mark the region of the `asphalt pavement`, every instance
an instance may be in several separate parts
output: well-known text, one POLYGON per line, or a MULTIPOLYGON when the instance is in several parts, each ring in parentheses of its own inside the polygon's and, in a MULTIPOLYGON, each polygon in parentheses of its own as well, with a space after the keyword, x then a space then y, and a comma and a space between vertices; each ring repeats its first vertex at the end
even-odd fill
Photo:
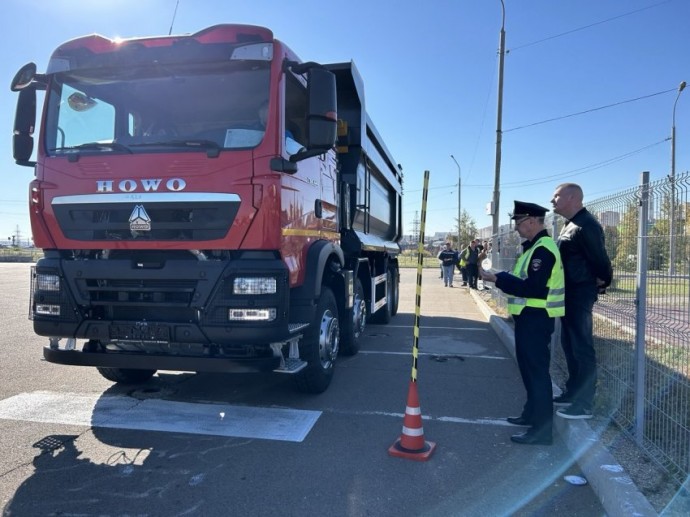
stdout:
MULTIPOLYGON (((600 442, 596 434, 585 420, 568 420, 554 416, 555 448, 561 443, 565 445, 581 470, 581 476, 593 490, 608 516, 652 516, 657 514, 652 506, 625 472, 623 468, 600 442)), ((515 346, 513 329, 505 320, 497 315, 478 292, 461 286, 458 274, 455 274, 454 288, 445 288, 435 272, 426 270, 424 274, 424 287, 422 305, 424 312, 434 313, 448 309, 449 301, 452 301, 452 310, 460 312, 465 320, 487 321, 493 330, 495 339, 504 346, 513 359, 515 359, 515 346), (469 307, 473 305, 480 310, 475 314, 469 307)), ((520 447, 543 449, 543 446, 520 445, 520 447)), ((499 384, 494 387, 499 391, 506 388, 499 384)), ((555 394, 559 391, 554 385, 555 394)))
POLYGON ((613 458, 604 456, 585 422, 558 422, 552 446, 533 446, 513 444, 509 437, 525 429, 507 424, 505 417, 519 414, 525 394, 510 348, 510 334, 480 299, 458 285, 445 289, 436 269, 424 269, 421 291, 413 268, 401 273, 399 313, 388 325, 367 325, 359 355, 339 358, 332 386, 318 397, 295 393, 290 376, 274 374, 242 376, 161 372, 139 387, 112 385, 92 369, 51 364, 39 359, 46 339, 34 335, 25 313, 29 298, 28 265, 1 265, 0 286, 8 295, 0 300, 6 332, 0 338, 0 448, 0 506, 2 515, 204 515, 376 517, 399 516, 548 516, 589 517, 655 514, 613 458), (387 452, 403 431, 413 360, 411 355, 416 294, 421 298, 417 384, 425 439, 437 443, 432 456, 425 462, 392 457, 387 452), (570 476, 582 476, 588 484, 572 485, 570 476), (298 422, 304 433, 293 437, 298 422), (279 435, 265 436, 270 427, 279 435))

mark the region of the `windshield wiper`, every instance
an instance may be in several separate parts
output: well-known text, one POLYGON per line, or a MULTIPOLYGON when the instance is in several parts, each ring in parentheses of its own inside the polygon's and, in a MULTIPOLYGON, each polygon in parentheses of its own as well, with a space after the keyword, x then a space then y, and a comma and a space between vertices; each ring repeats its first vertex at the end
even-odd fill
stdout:
POLYGON ((100 151, 104 150, 123 151, 129 154, 133 153, 129 147, 123 144, 115 142, 89 142, 73 146, 66 146, 49 149, 50 152, 61 151, 74 151, 91 150, 100 151))
POLYGON ((180 140, 171 140, 131 144, 130 147, 170 147, 189 148, 206 150, 208 158, 215 158, 219 156, 221 149, 220 145, 216 141, 205 139, 184 139, 180 140))

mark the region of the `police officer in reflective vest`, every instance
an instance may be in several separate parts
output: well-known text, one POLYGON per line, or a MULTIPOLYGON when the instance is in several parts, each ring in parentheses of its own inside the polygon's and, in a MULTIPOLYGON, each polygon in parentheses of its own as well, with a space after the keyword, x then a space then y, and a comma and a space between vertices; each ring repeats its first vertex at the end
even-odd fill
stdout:
POLYGON ((512 219, 519 236, 526 240, 522 243, 523 253, 518 258, 512 274, 507 272, 494 273, 482 270, 480 274, 485 281, 495 282, 496 286, 508 295, 508 310, 515 322, 515 336, 516 356, 523 383, 527 393, 527 400, 520 416, 506 418, 513 425, 530 426, 525 433, 513 435, 510 440, 519 444, 548 445, 552 444, 552 423, 553 419, 552 386, 549 370, 550 360, 550 343, 555 324, 555 318, 564 315, 564 274, 559 251, 556 244, 544 227, 544 217, 548 209, 533 203, 515 201, 512 219))

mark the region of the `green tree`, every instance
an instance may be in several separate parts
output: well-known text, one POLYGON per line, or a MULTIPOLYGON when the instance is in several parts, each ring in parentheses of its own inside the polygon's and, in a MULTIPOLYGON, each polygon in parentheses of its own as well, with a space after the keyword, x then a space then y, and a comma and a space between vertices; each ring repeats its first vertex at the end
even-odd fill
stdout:
POLYGON ((669 256, 669 243, 668 232, 669 230, 667 221, 660 221, 659 223, 652 226, 648 229, 647 242, 647 266, 649 270, 661 270, 667 268, 669 256))
POLYGON ((637 246, 638 232, 638 207, 636 201, 631 201, 624 211, 618 231, 618 243, 616 253, 613 257, 615 262, 615 267, 627 271, 635 271, 636 267, 637 246))
POLYGON ((605 239, 605 245, 608 256, 613 260, 617 257, 620 243, 619 231, 616 226, 606 226, 603 228, 605 239))
POLYGON ((452 242, 456 243, 458 249, 464 249, 472 239, 477 238, 478 232, 475 220, 469 215, 467 211, 463 210, 461 214, 460 225, 460 242, 457 244, 457 237, 458 219, 455 217, 456 225, 456 231, 453 237, 452 242))

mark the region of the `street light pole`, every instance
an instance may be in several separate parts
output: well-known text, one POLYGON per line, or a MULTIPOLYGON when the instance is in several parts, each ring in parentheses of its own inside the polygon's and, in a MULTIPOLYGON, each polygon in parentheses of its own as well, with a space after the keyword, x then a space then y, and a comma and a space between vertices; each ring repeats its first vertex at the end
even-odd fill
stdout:
POLYGON ((505 8, 504 1, 500 0, 502 9, 502 22, 500 34, 499 59, 498 86, 496 144, 495 167, 495 172, 492 213, 492 232, 493 236, 492 255, 492 261, 494 265, 498 266, 498 252, 499 248, 498 243, 500 200, 500 180, 501 158, 502 128, 503 80, 503 76, 505 49, 505 8))
POLYGON ((461 167, 455 158, 452 153, 450 156, 455 163, 458 169, 458 250, 461 246, 461 219, 462 215, 461 208, 461 167))
POLYGON ((671 188, 669 231, 669 241, 670 245, 669 252, 669 275, 675 275, 675 241, 674 230, 675 222, 675 199, 676 195, 675 186, 675 133, 676 135, 675 120, 676 108, 681 92, 686 88, 686 82, 682 81, 678 88, 678 93, 674 103, 672 115, 671 153, 671 172, 670 176, 671 188))

